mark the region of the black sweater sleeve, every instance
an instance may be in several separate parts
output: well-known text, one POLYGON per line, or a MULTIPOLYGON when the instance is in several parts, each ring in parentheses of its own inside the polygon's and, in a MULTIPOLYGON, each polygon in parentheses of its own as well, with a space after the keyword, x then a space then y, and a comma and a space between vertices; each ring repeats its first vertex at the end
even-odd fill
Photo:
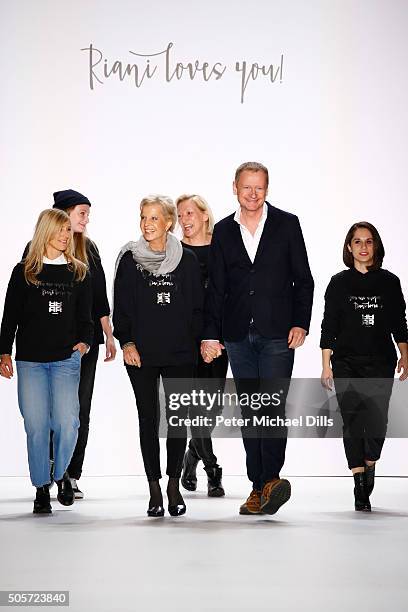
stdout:
POLYGON ((227 273, 222 248, 218 238, 217 227, 215 227, 209 252, 208 265, 208 286, 205 293, 204 326, 203 339, 221 340, 222 334, 222 321, 227 279, 227 273))
POLYGON ((408 342, 408 334, 406 316, 406 306, 399 278, 395 277, 392 290, 392 301, 393 307, 391 325, 391 330, 395 343, 401 343, 408 342))
POLYGON ((113 321, 114 329, 113 334, 118 340, 121 347, 128 342, 136 342, 132 336, 132 304, 130 288, 132 275, 132 267, 134 264, 129 251, 123 255, 119 263, 114 282, 114 298, 113 321))
POLYGON ((203 311, 204 291, 202 283, 202 278, 200 266, 198 259, 194 252, 188 251, 190 261, 192 284, 192 330, 194 338, 198 341, 202 339, 203 323, 203 311))
POLYGON ((27 285, 24 276, 23 268, 21 264, 17 264, 13 270, 8 286, 5 300, 0 335, 0 354, 12 354, 12 349, 19 320, 20 320, 24 299, 24 295, 27 285))
POLYGON ((323 320, 321 326, 321 332, 320 349, 334 349, 335 343, 339 330, 339 320, 340 316, 339 305, 339 301, 336 289, 336 282, 334 277, 332 277, 326 290, 325 295, 325 306, 323 320))
POLYGON ((93 324, 91 311, 92 303, 92 295, 91 280, 88 273, 84 280, 79 285, 76 313, 77 325, 77 334, 78 342, 83 342, 91 346, 93 341, 94 324, 93 324))
POLYGON ((106 287, 106 279, 99 252, 95 244, 89 240, 88 243, 88 251, 89 265, 91 276, 93 299, 93 314, 99 319, 102 317, 110 315, 110 308, 107 296, 106 287))

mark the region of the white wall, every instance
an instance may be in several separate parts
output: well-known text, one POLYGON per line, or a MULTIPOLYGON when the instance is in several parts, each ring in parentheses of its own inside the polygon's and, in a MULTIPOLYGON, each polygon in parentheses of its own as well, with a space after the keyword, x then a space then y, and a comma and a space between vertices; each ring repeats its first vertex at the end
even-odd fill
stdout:
MULTIPOLYGON (((1 159, 0 306, 3 301, 9 275, 30 235, 39 211, 52 203, 52 191, 71 187, 85 193, 93 203, 89 232, 101 250, 110 288, 115 255, 122 244, 138 235, 138 203, 145 194, 158 191, 175 197, 186 190, 203 194, 208 199, 218 220, 236 207, 231 187, 235 167, 244 160, 260 160, 271 169, 270 201, 300 216, 316 284, 315 304, 310 336, 296 357, 295 376, 320 376, 319 331, 325 287, 331 275, 342 268, 341 253, 345 232, 354 221, 366 219, 378 226, 387 250, 385 266, 400 276, 404 289, 408 291, 408 273, 406 268, 408 101, 406 72, 408 4, 403 0, 337 0, 225 2, 92 0, 66 2, 21 0, 2 2, 0 29, 2 91, 0 122, 2 136, 1 159), (89 89, 88 53, 80 50, 94 44, 112 64, 115 59, 146 66, 145 59, 130 55, 129 51, 145 54, 162 52, 172 41, 171 64, 198 60, 227 66, 220 80, 187 79, 165 81, 164 55, 150 59, 158 66, 154 77, 136 88, 129 79, 122 82, 113 76, 89 89), (279 66, 283 54, 283 71, 273 84, 264 76, 248 83, 242 104, 240 74, 235 71, 235 61, 279 66)), ((91 474, 141 473, 136 412, 129 384, 120 359, 113 364, 99 363, 86 471, 91 474)), ((25 437, 16 402, 16 380, 0 380, 0 475, 26 474, 25 437)), ((346 473, 341 441, 289 441, 287 473, 346 473)), ((388 440, 381 467, 385 473, 408 473, 408 463, 405 440, 388 440)), ((228 474, 245 471, 241 441, 215 441, 220 460, 228 474)), ((102 63, 95 68, 100 79, 102 63)))

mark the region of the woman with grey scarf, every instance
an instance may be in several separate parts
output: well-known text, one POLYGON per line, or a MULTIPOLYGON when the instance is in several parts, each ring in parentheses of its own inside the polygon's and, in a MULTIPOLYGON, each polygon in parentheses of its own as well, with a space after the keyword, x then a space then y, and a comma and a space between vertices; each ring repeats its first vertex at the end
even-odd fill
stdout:
POLYGON ((171 516, 179 516, 185 513, 186 506, 179 490, 179 485, 187 437, 184 421, 187 415, 188 406, 170 406, 169 398, 188 390, 197 356, 197 341, 201 336, 203 291, 201 286, 199 264, 194 254, 183 247, 178 239, 171 233, 176 224, 177 212, 171 199, 165 196, 153 195, 143 199, 140 205, 140 225, 142 236, 137 242, 129 242, 121 249, 116 264, 114 287, 114 335, 119 341, 123 351, 124 363, 134 391, 139 417, 140 443, 145 468, 150 490, 150 499, 147 515, 156 517, 164 515, 163 500, 159 482, 161 477, 159 435, 160 416, 159 383, 162 378, 166 399, 167 439, 168 510, 171 516), (180 380, 177 385, 177 379, 184 379, 184 390, 180 380))

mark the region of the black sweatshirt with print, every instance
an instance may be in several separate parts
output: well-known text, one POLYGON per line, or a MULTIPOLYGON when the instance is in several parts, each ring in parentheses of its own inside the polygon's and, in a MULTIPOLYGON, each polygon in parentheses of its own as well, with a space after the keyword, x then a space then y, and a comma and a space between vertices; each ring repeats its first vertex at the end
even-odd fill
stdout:
POLYGON ((193 252, 183 248, 183 254, 180 262, 174 271, 168 274, 155 276, 136 263, 130 251, 126 252, 120 260, 115 280, 114 291, 114 309, 113 313, 114 335, 119 341, 121 346, 128 342, 134 342, 141 357, 142 365, 155 366, 181 365, 195 362, 197 358, 197 341, 200 337, 202 329, 203 290, 201 282, 199 264, 193 252))
POLYGON ((10 279, 6 295, 0 334, 0 354, 11 354, 14 341, 16 337, 16 360, 39 362, 48 362, 68 359, 72 354, 72 347, 80 341, 91 346, 93 339, 93 325, 91 313, 92 301, 91 282, 88 274, 82 282, 75 281, 73 271, 66 265, 44 264, 43 269, 37 277, 39 285, 27 284, 24 275, 24 264, 20 263, 15 266, 10 279))
POLYGON ((398 277, 384 269, 370 271, 362 273, 353 268, 341 272, 332 277, 325 293, 325 308, 321 334, 320 349, 332 349, 334 358, 349 356, 380 356, 386 359, 395 359, 396 352, 392 337, 396 343, 408 342, 408 335, 405 311, 405 303, 398 277))

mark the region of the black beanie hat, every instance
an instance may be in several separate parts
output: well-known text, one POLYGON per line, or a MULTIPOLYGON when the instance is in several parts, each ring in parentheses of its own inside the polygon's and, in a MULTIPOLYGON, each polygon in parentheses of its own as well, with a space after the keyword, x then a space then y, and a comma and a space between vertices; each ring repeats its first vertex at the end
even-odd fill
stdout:
POLYGON ((81 204, 86 204, 91 206, 91 204, 87 197, 78 192, 71 189, 59 191, 53 193, 54 201, 53 208, 65 210, 71 207, 81 204))

